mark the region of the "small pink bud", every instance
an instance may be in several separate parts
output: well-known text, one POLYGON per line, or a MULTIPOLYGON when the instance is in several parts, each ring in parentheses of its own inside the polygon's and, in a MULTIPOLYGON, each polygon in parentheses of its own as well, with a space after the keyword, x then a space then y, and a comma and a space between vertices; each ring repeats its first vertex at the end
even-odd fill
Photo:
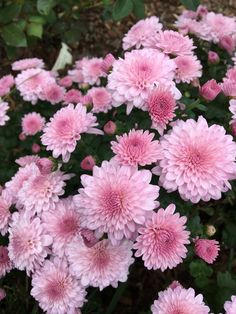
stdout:
POLYGON ((225 49, 230 55, 233 51, 235 46, 234 41, 232 37, 228 35, 224 35, 226 36, 221 37, 219 42, 219 46, 223 49, 225 49))
POLYGON ((37 163, 37 165, 39 169, 42 174, 47 174, 51 173, 53 167, 53 163, 50 159, 46 158, 40 158, 40 159, 37 163))
POLYGON ((94 158, 90 155, 89 155, 82 160, 80 165, 83 170, 92 170, 95 164, 95 162, 94 158))
POLYGON ((115 60, 114 56, 110 53, 106 55, 101 65, 101 68, 103 72, 108 73, 112 66, 115 60))
POLYGON ((116 130, 116 125, 113 121, 109 121, 104 125, 103 129, 106 134, 111 135, 115 134, 116 130))
POLYGON ((0 301, 4 299, 6 297, 6 293, 4 289, 0 288, 0 301))
POLYGON ((184 287, 177 281, 173 281, 169 286, 168 288, 171 288, 173 290, 178 287, 184 287))
POLYGON ((33 153, 39 153, 41 149, 39 145, 36 143, 35 142, 32 146, 32 148, 31 148, 33 153))
POLYGON ((20 141, 24 141, 26 139, 26 135, 22 132, 23 133, 20 133, 18 137, 20 141))
POLYGON ((215 240, 201 239, 196 239, 195 241, 194 239, 195 250, 195 254, 208 263, 211 264, 214 262, 217 257, 219 253, 220 248, 219 246, 219 242, 215 240))
POLYGON ((199 5, 196 12, 198 16, 203 17, 208 13, 208 11, 207 7, 203 6, 204 5, 199 5))
POLYGON ((231 131, 233 136, 236 136, 236 121, 233 121, 232 125, 231 123, 231 131))
POLYGON ((84 243, 87 247, 91 247, 95 245, 98 241, 98 240, 95 236, 93 231, 86 228, 83 228, 80 233, 83 239, 84 243))
POLYGON ((59 80, 58 84, 65 87, 70 87, 72 85, 73 81, 71 77, 70 76, 67 76, 63 77, 63 78, 59 80))
POLYGON ((214 79, 207 81, 200 89, 200 95, 206 100, 211 101, 221 92, 221 88, 214 79))
POLYGON ((219 59, 219 55, 215 52, 213 51, 209 51, 208 54, 208 63, 211 64, 215 64, 219 63, 220 57, 219 59))

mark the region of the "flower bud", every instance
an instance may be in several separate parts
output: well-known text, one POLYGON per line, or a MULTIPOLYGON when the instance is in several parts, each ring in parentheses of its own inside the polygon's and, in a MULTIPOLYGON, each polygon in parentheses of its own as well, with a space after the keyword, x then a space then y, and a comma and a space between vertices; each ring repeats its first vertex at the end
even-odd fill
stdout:
POLYGON ((216 233, 216 228, 212 225, 206 225, 206 231, 205 231, 208 236, 211 237, 216 233))
POLYGON ((114 56, 110 53, 106 55, 101 65, 101 68, 103 72, 108 73, 112 66, 115 60, 114 56))
POLYGON ((235 46, 234 41, 232 37, 228 35, 227 35, 220 37, 219 45, 221 48, 225 50, 230 54, 233 52, 235 46))
POLYGON ((20 141, 24 141, 26 139, 26 135, 22 132, 23 133, 20 133, 18 137, 20 141))
POLYGON ((213 51, 209 51, 208 54, 208 63, 211 64, 215 64, 219 63, 220 57, 219 59, 219 55, 215 52, 213 51))
POLYGON ((116 125, 113 121, 109 121, 104 125, 103 129, 106 134, 111 135, 115 134, 116 130, 116 125))
POLYGON ((207 81, 200 89, 200 95, 206 100, 211 101, 215 99, 217 95, 221 92, 221 88, 214 79, 207 81))
POLYGON ((31 148, 33 153, 37 153, 36 154, 40 152, 41 148, 39 147, 41 146, 36 143, 34 143, 31 148))
POLYGON ((40 158, 40 159, 37 163, 37 165, 39 169, 42 174, 48 174, 52 171, 53 165, 53 161, 48 158, 40 158))
POLYGON ((88 171, 92 170, 95 164, 95 162, 94 158, 90 155, 89 155, 82 160, 80 165, 83 170, 90 170, 88 171))

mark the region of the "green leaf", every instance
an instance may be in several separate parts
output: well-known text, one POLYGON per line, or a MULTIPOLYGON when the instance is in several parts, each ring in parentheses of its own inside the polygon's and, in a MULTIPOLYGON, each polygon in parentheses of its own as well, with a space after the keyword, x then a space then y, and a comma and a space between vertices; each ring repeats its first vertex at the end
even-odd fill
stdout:
POLYGON ((139 19, 143 19, 145 16, 145 8, 144 1, 142 0, 133 0, 133 9, 135 16, 139 19))
POLYGON ((7 45, 15 47, 26 47, 27 45, 26 37, 24 32, 23 31, 16 23, 12 23, 12 24, 7 25, 2 28, 2 32, 1 35, 4 41, 5 41, 7 45))
POLYGON ((230 273, 228 272, 223 273, 219 272, 217 275, 217 283, 220 288, 225 289, 231 289, 236 291, 236 282, 232 277, 230 273))
POLYGON ((37 38, 42 38, 43 31, 43 27, 42 24, 36 23, 35 23, 32 22, 27 25, 27 34, 30 36, 39 37, 37 38))
POLYGON ((190 219, 188 219, 188 224, 187 222, 188 230, 192 231, 191 232, 191 235, 194 237, 198 235, 204 234, 203 233, 203 226, 200 221, 200 217, 198 216, 196 216, 190 219))
POLYGON ((31 22, 41 24, 45 24, 46 20, 45 21, 45 17, 39 15, 37 16, 30 16, 29 18, 29 22, 31 22))
POLYGON ((37 9, 40 14, 44 15, 48 15, 53 7, 54 7, 55 3, 55 1, 53 0, 37 0, 37 9))
POLYGON ((132 12, 133 8, 133 4, 132 0, 117 0, 114 5, 113 8, 112 13, 113 19, 117 21, 117 20, 121 20, 123 18, 127 16, 132 12))
POLYGON ((181 2, 186 8, 187 9, 194 11, 196 11, 198 7, 200 4, 200 0, 180 0, 181 2))
POLYGON ((231 222, 227 222, 227 223, 224 228, 223 233, 223 241, 225 244, 227 246, 231 248, 236 248, 236 234, 235 232, 236 224, 231 222))
POLYGON ((213 273, 213 271, 211 267, 206 264, 206 263, 201 260, 196 260, 191 262, 189 268, 190 266, 190 274, 195 278, 203 278, 210 277, 213 273))
POLYGON ((7 6, 1 9, 0 10, 0 23, 5 24, 10 22, 19 15, 19 14, 21 10, 22 5, 20 4, 15 3, 7 6))

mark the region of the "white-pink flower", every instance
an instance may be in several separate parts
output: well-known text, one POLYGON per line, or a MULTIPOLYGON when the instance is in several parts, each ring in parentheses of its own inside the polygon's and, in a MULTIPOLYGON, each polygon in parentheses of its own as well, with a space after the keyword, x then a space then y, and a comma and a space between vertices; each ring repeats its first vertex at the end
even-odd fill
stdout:
POLYGON ((6 102, 0 102, 0 126, 1 126, 5 125, 8 120, 10 119, 8 115, 7 116, 7 112, 9 109, 10 108, 8 103, 6 102))
POLYGON ((41 114, 34 112, 30 112, 32 113, 25 114, 23 117, 21 122, 22 126, 22 132, 26 135, 34 135, 39 132, 42 131, 43 128, 45 123, 45 118, 40 115, 41 114))
POLYGON ((89 90, 87 95, 91 97, 91 99, 93 107, 92 108, 92 112, 97 113, 102 112, 107 113, 112 107, 112 97, 108 90, 106 88, 102 87, 93 87, 93 88, 89 90))
POLYGON ((14 77, 11 75, 7 75, 3 76, 0 80, 0 97, 4 96, 9 93, 11 88, 14 84, 14 77))
POLYGON ((3 236, 4 235, 7 233, 9 221, 10 221, 11 215, 10 208, 12 204, 12 199, 11 197, 6 190, 3 190, 0 196, 0 232, 3 236))
POLYGON ((10 272, 13 267, 12 263, 9 257, 8 250, 8 248, 4 246, 0 246, 0 278, 4 277, 8 272, 10 272))
POLYGON ((36 58, 26 58, 24 59, 23 59, 16 61, 12 63, 12 70, 15 71, 20 71, 32 68, 42 68, 44 67, 44 63, 43 60, 36 58))
POLYGON ((87 83, 91 85, 99 85, 100 83, 100 78, 106 76, 106 74, 107 73, 103 72, 102 67, 103 60, 102 58, 98 58, 94 57, 90 59, 86 58, 84 58, 82 64, 78 63, 77 62, 77 67, 80 67, 81 65, 81 70, 83 79, 83 83, 87 83))
POLYGON ((187 56, 179 56, 174 59, 175 65, 176 63, 176 68, 175 79, 177 83, 183 82, 184 83, 189 83, 194 80, 202 76, 202 67, 200 62, 195 55, 189 55, 187 56))
POLYGON ((226 301, 224 305, 224 310, 227 312, 224 314, 235 314, 236 312, 236 296, 234 295, 232 296, 231 297, 231 301, 226 301))

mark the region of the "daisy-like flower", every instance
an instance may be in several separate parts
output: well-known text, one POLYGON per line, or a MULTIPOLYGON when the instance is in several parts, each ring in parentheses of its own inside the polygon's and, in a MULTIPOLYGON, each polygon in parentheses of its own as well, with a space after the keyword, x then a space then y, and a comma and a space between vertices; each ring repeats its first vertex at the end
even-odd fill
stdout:
MULTIPOLYGON (((87 83, 91 85, 99 85, 100 83, 100 78, 106 76, 106 73, 103 72, 102 67, 103 60, 102 58, 98 58, 94 57, 90 59, 86 58, 84 58, 81 67, 83 79, 83 83, 87 83)), ((77 63, 77 67, 78 65, 80 68, 80 64, 77 63)))
POLYGON ((160 162, 161 173, 159 183, 169 192, 178 190, 181 196, 185 200, 189 200, 195 204, 201 200, 208 201, 211 199, 217 200, 221 198, 221 193, 226 191, 231 187, 228 181, 235 178, 236 164, 235 166, 236 150, 236 145, 231 135, 226 135, 225 129, 221 126, 215 124, 209 127, 206 120, 201 115, 196 122, 192 118, 185 121, 178 121, 173 127, 169 134, 164 135, 160 143, 162 147, 163 158, 160 162))
POLYGON ((198 256, 206 262, 210 264, 212 264, 218 256, 220 248, 219 246, 219 242, 215 240, 201 239, 197 239, 194 241, 195 247, 195 252, 197 256, 198 256))
POLYGON ((108 239, 101 240, 91 247, 88 247, 82 243, 78 239, 68 245, 67 254, 71 272, 73 275, 81 280, 81 284, 85 286, 90 286, 97 287, 101 290, 110 285, 114 287, 118 287, 118 281, 125 282, 128 276, 129 266, 135 261, 132 257, 132 242, 128 241, 124 241, 118 245, 114 246, 108 239))
POLYGON ((47 174, 51 172, 53 167, 53 163, 50 159, 46 158, 40 158, 39 156, 35 155, 29 155, 21 157, 15 161, 16 163, 22 167, 26 167, 25 166, 33 163, 34 164, 38 167, 42 175, 43 174, 47 174))
POLYGON ((160 86, 159 88, 153 90, 150 94, 147 100, 147 104, 148 112, 151 118, 152 122, 152 128, 155 129, 162 135, 167 125, 170 121, 172 121, 175 116, 176 102, 173 95, 170 90, 166 89, 165 89, 160 86))
POLYGON ((112 97, 111 95, 106 88, 102 87, 94 87, 88 91, 88 95, 89 97, 90 95, 93 106, 92 108, 92 112, 97 113, 102 112, 107 113, 112 107, 111 100, 112 102, 112 97))
POLYGON ((195 79, 201 77, 202 73, 202 67, 200 62, 195 55, 189 55, 187 56, 179 56, 174 59, 177 68, 176 70, 175 79, 177 83, 183 82, 184 83, 189 83, 195 79))
POLYGON ((178 313, 185 314, 208 314, 210 311, 209 307, 205 305, 203 301, 203 297, 201 294, 195 295, 195 291, 191 288, 187 289, 177 286, 174 290, 170 287, 166 290, 159 293, 158 296, 158 300, 155 300, 153 305, 151 307, 152 314, 174 314, 178 313))
POLYGON ((100 167, 94 166, 93 171, 93 176, 85 175, 81 175, 81 181, 83 188, 79 189, 79 195, 74 196, 75 203, 80 213, 83 227, 94 230, 99 234, 106 232, 114 244, 125 237, 130 238, 135 231, 138 224, 143 224, 148 214, 160 204, 155 201, 159 194, 159 187, 150 184, 151 178, 151 172, 147 170, 138 171, 135 167, 121 166, 113 161, 108 162, 104 161, 100 167))
POLYGON ((26 58, 24 59, 23 59, 16 61, 12 63, 12 70, 15 71, 20 71, 32 68, 42 68, 44 67, 44 63, 43 60, 36 58, 26 58))
POLYGON ((22 130, 25 135, 34 135, 39 132, 42 131, 43 128, 45 123, 45 118, 40 115, 39 113, 33 112, 31 113, 25 114, 23 118, 21 123, 22 125, 22 130))
POLYGON ((9 109, 9 104, 6 102, 0 102, 0 126, 1 126, 5 125, 8 120, 10 119, 8 115, 7 116, 7 112, 9 109))
POLYGON ((65 260, 56 258, 53 260, 46 260, 42 268, 40 268, 37 272, 33 274, 32 279, 32 286, 31 295, 38 301, 40 306, 46 313, 51 314, 73 314, 77 313, 76 310, 82 306, 85 300, 86 293, 85 289, 81 286, 80 282, 71 275, 69 271, 68 266, 65 260))
POLYGON ((108 88, 112 93, 114 106, 119 106, 123 103, 127 103, 127 113, 129 114, 134 106, 143 110, 147 110, 145 103, 151 90, 162 84, 170 87, 177 99, 180 98, 181 94, 176 88, 172 80, 174 79, 174 72, 176 67, 174 61, 164 54, 153 49, 146 48, 141 50, 134 50, 130 52, 126 52, 124 59, 116 60, 113 65, 113 69, 111 73, 108 77, 108 88))
POLYGON ((116 136, 117 142, 112 140, 111 144, 111 148, 115 155, 115 160, 124 165, 136 166, 140 165, 141 166, 149 165, 155 162, 161 158, 161 153, 159 141, 153 139, 155 135, 154 133, 149 133, 148 131, 138 130, 132 129, 134 130, 130 130, 128 134, 124 133, 122 136, 116 136))
POLYGON ((7 76, 3 76, 0 80, 0 97, 4 96, 9 93, 11 88, 14 84, 14 77, 11 75, 5 75, 7 76))
POLYGON ((46 124, 43 135, 41 136, 42 144, 45 145, 47 150, 53 150, 53 157, 57 158, 61 155, 64 162, 68 162, 70 158, 70 154, 75 150, 78 140, 80 140, 82 133, 86 133, 103 134, 103 132, 95 128, 98 124, 96 121, 96 117, 91 113, 86 113, 86 107, 79 104, 74 107, 71 103, 67 106, 57 111, 54 116, 50 120, 50 122, 46 124))
POLYGON ((8 250, 8 248, 3 246, 0 246, 0 278, 4 277, 6 274, 6 273, 10 272, 13 267, 12 263, 9 257, 8 250))
POLYGON ((9 256, 15 267, 20 270, 26 270, 27 274, 34 271, 43 264, 44 260, 49 252, 49 247, 52 243, 52 239, 43 229, 40 218, 31 218, 31 215, 26 212, 22 211, 21 213, 16 212, 12 214, 12 219, 10 224, 9 233, 9 243, 8 248, 9 252, 9 256))
POLYGON ((9 194, 4 190, 3 190, 1 195, 0 198, 0 232, 3 236, 4 235, 7 233, 9 221, 10 221, 11 215, 10 208, 12 204, 12 200, 9 194))
POLYGON ((236 296, 231 296, 231 301, 226 301, 224 305, 224 310, 227 312, 224 314, 235 314, 236 312, 236 296))
POLYGON ((133 247, 138 250, 134 255, 138 257, 141 256, 144 261, 144 265, 149 269, 161 269, 162 272, 168 268, 172 269, 177 266, 186 257, 187 251, 186 244, 189 244, 189 238, 190 232, 185 230, 186 226, 185 226, 187 219, 185 216, 181 217, 178 213, 174 214, 176 205, 172 204, 165 209, 159 209, 157 213, 152 213, 150 220, 147 220, 144 226, 138 229, 139 234, 133 247))
POLYGON ((162 29, 163 25, 159 22, 159 18, 155 16, 151 16, 139 21, 134 25, 131 28, 125 36, 124 35, 123 42, 123 49, 126 50, 130 48, 135 46, 138 50, 141 46, 144 46, 147 40, 152 37, 158 32, 162 29))
POLYGON ((72 89, 68 91, 67 91, 64 96, 64 103, 67 104, 72 103, 76 104, 80 102, 81 100, 82 95, 80 91, 76 89, 72 89))
POLYGON ((41 99, 45 100, 44 99, 52 104, 55 104, 60 102, 63 101, 64 97, 65 91, 64 87, 61 86, 56 84, 57 83, 53 83, 51 84, 46 84, 43 90, 43 94, 41 97, 41 99))

